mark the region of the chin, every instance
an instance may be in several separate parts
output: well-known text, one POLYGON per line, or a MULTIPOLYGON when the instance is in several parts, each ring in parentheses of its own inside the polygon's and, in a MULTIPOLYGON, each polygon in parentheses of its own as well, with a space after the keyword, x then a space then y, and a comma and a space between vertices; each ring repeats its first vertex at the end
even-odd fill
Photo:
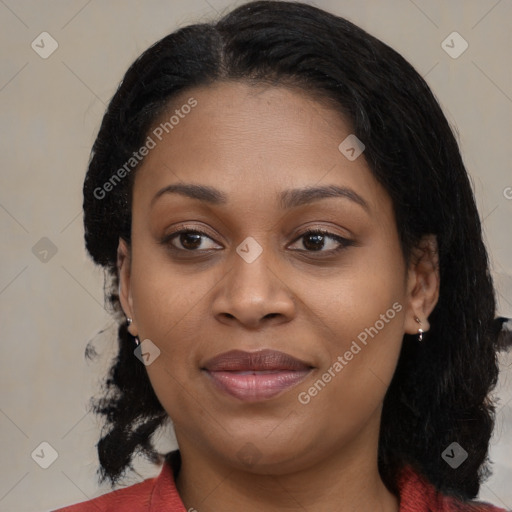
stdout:
POLYGON ((248 435, 229 439, 226 448, 220 456, 226 459, 226 463, 243 471, 259 474, 283 475, 295 472, 314 464, 319 453, 313 447, 319 443, 312 442, 306 445, 302 439, 300 443, 295 439, 281 439, 277 437, 271 440, 272 436, 260 435, 248 435))

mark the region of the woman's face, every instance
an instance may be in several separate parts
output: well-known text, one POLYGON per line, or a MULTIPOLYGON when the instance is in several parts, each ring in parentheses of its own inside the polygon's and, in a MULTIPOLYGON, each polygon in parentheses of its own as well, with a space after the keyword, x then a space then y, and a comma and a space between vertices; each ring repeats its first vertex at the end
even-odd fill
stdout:
POLYGON ((173 101, 173 107, 151 128, 148 153, 137 172, 134 183, 131 249, 121 241, 119 255, 123 309, 133 319, 132 332, 139 335, 148 364, 146 368, 157 397, 172 419, 181 451, 201 453, 233 466, 277 474, 310 465, 335 455, 376 454, 382 402, 396 366, 404 332, 417 333, 414 315, 426 320, 420 273, 404 263, 390 198, 371 172, 353 139, 338 147, 352 132, 340 115, 298 91, 276 86, 251 86, 243 83, 229 82, 187 91, 173 101))

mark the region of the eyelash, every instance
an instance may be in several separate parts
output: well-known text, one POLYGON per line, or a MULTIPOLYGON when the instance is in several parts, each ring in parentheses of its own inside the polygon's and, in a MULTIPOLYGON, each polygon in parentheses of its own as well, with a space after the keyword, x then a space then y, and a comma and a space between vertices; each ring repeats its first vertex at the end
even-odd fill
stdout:
MULTIPOLYGON (((311 235, 322 235, 325 237, 331 238, 340 244, 337 248, 326 251, 320 250, 316 251, 312 250, 296 249, 294 250, 305 253, 335 254, 350 246, 354 245, 354 241, 342 237, 324 229, 312 229, 300 234, 292 243, 296 242, 302 238, 311 235)), ((161 242, 164 245, 168 246, 171 250, 175 251, 192 253, 201 251, 201 249, 192 250, 186 249, 181 249, 171 244, 170 242, 182 234, 194 234, 206 237, 213 240, 207 233, 196 229, 180 229, 165 236, 161 242)))

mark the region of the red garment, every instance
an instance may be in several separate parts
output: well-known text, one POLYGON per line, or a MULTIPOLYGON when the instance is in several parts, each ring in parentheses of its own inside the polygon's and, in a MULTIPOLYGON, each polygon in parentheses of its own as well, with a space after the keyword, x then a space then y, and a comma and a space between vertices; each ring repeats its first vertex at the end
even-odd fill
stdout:
MULTIPOLYGON (((159 476, 125 488, 114 491, 88 501, 59 509, 54 512, 188 512, 180 498, 175 485, 173 467, 168 463, 164 463, 159 476)), ((400 507, 399 512, 507 512, 506 510, 486 503, 478 502, 464 502, 448 496, 437 493, 434 487, 408 465, 401 474, 398 483, 400 494, 400 507)), ((179 460, 176 451, 174 461, 179 460)), ((174 464, 174 471, 178 470, 174 464)), ((196 509, 190 508, 192 512, 196 509)))

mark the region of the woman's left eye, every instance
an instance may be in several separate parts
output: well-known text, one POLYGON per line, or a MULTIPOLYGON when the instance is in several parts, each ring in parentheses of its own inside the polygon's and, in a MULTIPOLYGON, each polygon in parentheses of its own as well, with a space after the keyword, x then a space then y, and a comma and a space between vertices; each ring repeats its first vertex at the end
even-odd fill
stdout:
POLYGON ((305 249, 298 249, 307 252, 324 252, 331 253, 339 251, 353 244, 352 241, 330 232, 323 230, 312 230, 302 234, 295 243, 302 239, 302 244, 305 249))

